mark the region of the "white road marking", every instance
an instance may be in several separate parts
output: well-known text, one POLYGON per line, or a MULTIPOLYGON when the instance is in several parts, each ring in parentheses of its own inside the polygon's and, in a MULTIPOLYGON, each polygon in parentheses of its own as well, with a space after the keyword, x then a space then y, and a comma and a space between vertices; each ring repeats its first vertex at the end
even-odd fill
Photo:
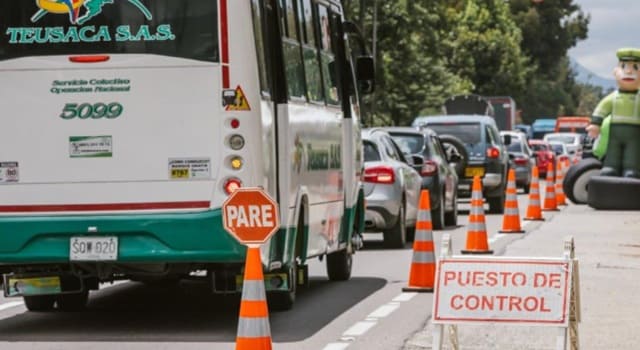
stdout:
POLYGON ((409 292, 405 293, 402 293, 392 300, 395 302, 405 302, 410 300, 418 294, 419 293, 413 292, 409 292))
POLYGON ((396 310, 401 305, 398 303, 390 303, 380 307, 370 314, 369 314, 368 318, 375 318, 377 319, 386 317, 396 310))
POLYGON ((13 301, 15 302, 11 302, 4 304, 0 305, 0 311, 8 309, 15 307, 24 305, 24 302, 20 301, 13 301))
POLYGON ((347 348, 350 344, 348 343, 331 343, 329 344, 322 349, 324 350, 343 350, 347 348))
POLYGON ((364 334, 370 329, 378 323, 375 321, 361 321, 359 322, 358 322, 346 331, 343 334, 343 338, 346 337, 355 337, 360 336, 364 334))

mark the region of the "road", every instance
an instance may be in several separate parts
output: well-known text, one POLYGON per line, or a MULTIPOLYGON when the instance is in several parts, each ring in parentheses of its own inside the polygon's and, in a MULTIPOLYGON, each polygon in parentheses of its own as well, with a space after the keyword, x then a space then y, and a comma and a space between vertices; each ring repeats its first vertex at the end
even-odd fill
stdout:
MULTIPOLYGON (((239 296, 213 296, 206 293, 202 285, 190 284, 160 288, 152 288, 140 283, 127 282, 104 287, 99 291, 92 292, 87 310, 80 313, 37 313, 27 312, 20 299, 7 299, 0 297, 0 349, 113 349, 115 344, 120 349, 235 349, 239 296)), ((409 338, 424 328, 431 314, 432 293, 402 293, 402 287, 406 286, 412 257, 412 248, 392 250, 382 248, 381 234, 368 234, 365 238, 365 248, 355 255, 352 279, 346 282, 331 282, 327 281, 324 263, 314 260, 310 265, 310 287, 299 292, 294 309, 286 312, 274 312, 269 315, 274 348, 283 350, 402 349, 409 338)), ((486 215, 490 246, 498 256, 510 243, 525 236, 521 234, 501 235, 496 233, 502 226, 502 215, 486 215)), ((454 252, 458 252, 465 244, 468 203, 462 202, 458 227, 433 232, 437 248, 443 233, 452 235, 454 252)), ((520 213, 526 212, 527 196, 521 193, 518 197, 520 213)), ((527 236, 540 223, 523 221, 527 236)))

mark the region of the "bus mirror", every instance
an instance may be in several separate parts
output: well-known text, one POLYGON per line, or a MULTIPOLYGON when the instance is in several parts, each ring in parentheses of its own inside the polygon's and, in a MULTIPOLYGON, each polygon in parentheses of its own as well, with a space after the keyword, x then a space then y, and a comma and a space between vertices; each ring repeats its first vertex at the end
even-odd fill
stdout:
POLYGON ((360 85, 362 92, 368 94, 374 92, 375 82, 375 74, 374 61, 371 56, 361 56, 357 58, 356 65, 356 78, 360 85))

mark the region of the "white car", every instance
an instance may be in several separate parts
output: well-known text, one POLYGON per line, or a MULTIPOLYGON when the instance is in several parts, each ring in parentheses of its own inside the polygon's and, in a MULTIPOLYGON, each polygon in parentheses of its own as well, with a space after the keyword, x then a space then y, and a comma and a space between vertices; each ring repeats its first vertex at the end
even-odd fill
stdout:
POLYGON ((581 159, 583 150, 583 142, 586 134, 567 132, 561 133, 549 133, 544 136, 543 140, 549 142, 561 142, 565 144, 567 149, 568 155, 571 161, 573 162, 577 159, 581 159))

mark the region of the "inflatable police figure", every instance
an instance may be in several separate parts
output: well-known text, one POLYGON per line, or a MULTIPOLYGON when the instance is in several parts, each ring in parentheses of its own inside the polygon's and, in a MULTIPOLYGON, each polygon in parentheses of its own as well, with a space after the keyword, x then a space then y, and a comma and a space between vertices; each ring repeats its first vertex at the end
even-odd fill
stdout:
POLYGON ((614 75, 619 89, 613 92, 600 101, 593 114, 591 124, 586 128, 592 138, 599 136, 604 119, 609 117, 610 127, 606 154, 601 172, 601 176, 619 176, 640 178, 640 96, 639 92, 640 86, 640 49, 624 48, 617 51, 619 62, 618 66, 614 69, 614 75))

